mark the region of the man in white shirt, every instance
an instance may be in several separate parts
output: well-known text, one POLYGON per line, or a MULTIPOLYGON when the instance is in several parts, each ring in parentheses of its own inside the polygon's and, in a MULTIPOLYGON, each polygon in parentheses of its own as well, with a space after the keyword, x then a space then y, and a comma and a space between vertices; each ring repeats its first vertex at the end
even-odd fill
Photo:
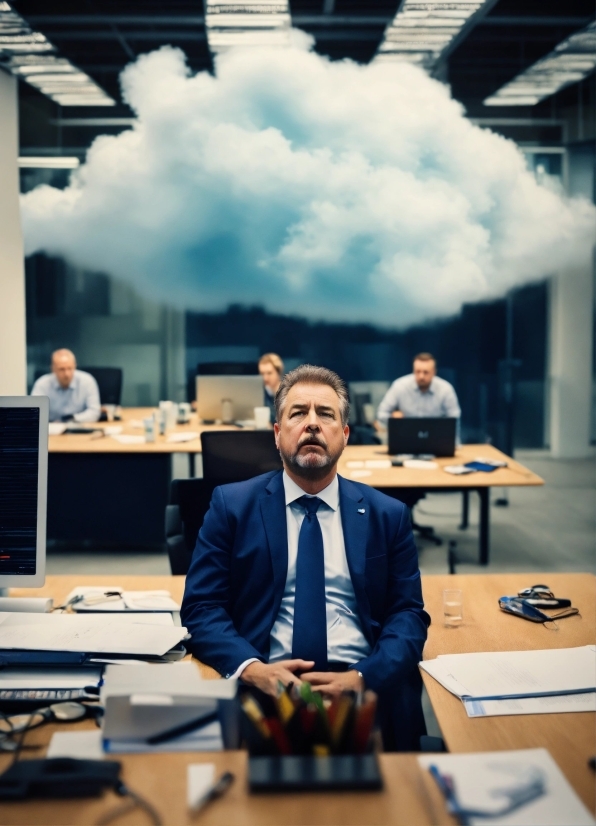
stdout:
POLYGON ((377 421, 385 428, 390 417, 401 418, 435 418, 446 417, 460 419, 461 411, 453 385, 436 375, 436 359, 429 353, 420 353, 413 359, 413 372, 394 381, 379 406, 377 413, 377 421))
POLYGON ((285 469, 215 489, 198 541, 187 577, 181 619, 191 634, 190 651, 226 677, 240 676, 243 681, 275 696, 279 685, 307 681, 327 696, 368 687, 378 693, 385 749, 417 750, 424 725, 420 700, 421 685, 417 665, 421 657, 429 619, 423 607, 417 558, 407 507, 369 487, 337 476, 337 464, 348 438, 349 403, 345 385, 337 375, 326 369, 304 365, 285 375, 276 396, 275 438, 285 469))
POLYGON ((99 390, 96 380, 88 373, 76 369, 76 360, 74 355, 69 349, 58 349, 52 355, 52 372, 42 376, 35 382, 31 395, 36 396, 44 395, 49 398, 50 405, 49 420, 54 422, 67 421, 72 419, 78 422, 95 422, 99 420, 101 412, 99 390))

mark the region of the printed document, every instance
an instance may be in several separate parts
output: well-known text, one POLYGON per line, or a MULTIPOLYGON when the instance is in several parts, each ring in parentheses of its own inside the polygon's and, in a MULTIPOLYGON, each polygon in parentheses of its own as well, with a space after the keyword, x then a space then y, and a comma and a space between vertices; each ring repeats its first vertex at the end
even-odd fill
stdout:
POLYGON ((188 631, 183 627, 148 623, 145 617, 141 622, 132 621, 130 617, 116 614, 86 615, 74 614, 31 614, 0 612, 0 649, 13 649, 63 651, 89 653, 129 654, 143 656, 162 656, 186 637, 188 631))
POLYGON ((583 646, 574 648, 503 652, 474 653, 441 655, 435 659, 421 662, 420 667, 432 676, 446 688, 460 698, 495 699, 506 697, 533 697, 550 694, 578 693, 582 691, 596 691, 596 646, 583 646))
MULTIPOLYGON (((534 749, 463 754, 440 754, 418 757, 419 764, 425 771, 432 765, 436 766, 440 773, 452 777, 459 805, 463 808, 494 812, 504 809, 509 801, 515 800, 516 796, 523 797, 524 789, 533 786, 543 790, 539 796, 504 816, 486 818, 470 817, 468 823, 472 826, 564 826, 593 826, 595 821, 546 749, 534 749)), ((436 782, 429 777, 426 782, 436 782)))

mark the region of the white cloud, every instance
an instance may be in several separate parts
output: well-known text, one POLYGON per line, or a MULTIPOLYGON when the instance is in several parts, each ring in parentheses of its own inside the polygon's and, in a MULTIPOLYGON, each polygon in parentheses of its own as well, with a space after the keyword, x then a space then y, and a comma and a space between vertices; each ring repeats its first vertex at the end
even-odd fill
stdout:
POLYGON ((330 319, 361 320, 399 326, 457 312, 463 303, 495 297, 514 285, 543 277, 583 260, 594 239, 595 208, 586 201, 567 199, 539 184, 526 169, 523 155, 512 142, 470 123, 445 86, 427 77, 421 69, 402 63, 361 66, 348 61, 333 63, 299 46, 285 50, 236 50, 217 57, 216 78, 204 72, 192 77, 179 50, 168 47, 141 57, 122 74, 123 93, 139 118, 133 129, 117 136, 97 138, 65 191, 42 185, 21 198, 27 254, 42 250, 94 270, 106 271, 163 300, 191 309, 216 309, 233 302, 264 304, 270 310, 330 319))

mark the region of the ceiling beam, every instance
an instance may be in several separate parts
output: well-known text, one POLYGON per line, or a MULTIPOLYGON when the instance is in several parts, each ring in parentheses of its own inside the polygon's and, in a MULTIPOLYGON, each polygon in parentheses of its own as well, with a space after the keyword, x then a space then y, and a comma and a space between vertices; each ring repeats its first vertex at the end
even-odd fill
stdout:
MULTIPOLYGON (((86 26, 114 25, 119 26, 204 26, 204 15, 96 15, 79 15, 57 14, 55 15, 31 15, 27 19, 30 25, 43 27, 47 25, 86 26)), ((482 19, 477 25, 484 26, 537 27, 581 27, 591 23, 591 18, 572 16, 518 16, 490 15, 482 19)), ((293 24, 297 27, 304 26, 354 27, 367 26, 386 26, 394 16, 378 15, 336 15, 332 14, 304 15, 292 15, 293 24)))

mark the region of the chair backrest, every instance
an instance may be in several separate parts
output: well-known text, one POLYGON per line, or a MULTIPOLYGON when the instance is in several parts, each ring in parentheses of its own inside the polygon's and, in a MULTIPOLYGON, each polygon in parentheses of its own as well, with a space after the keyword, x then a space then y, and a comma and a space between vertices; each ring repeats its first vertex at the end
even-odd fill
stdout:
POLYGON ((165 536, 172 575, 185 575, 188 570, 199 531, 209 507, 214 485, 203 479, 175 479, 171 482, 169 503, 166 507, 165 518, 165 536))
POLYGON ((257 362, 208 362, 197 364, 196 375, 259 375, 257 362))
POLYGON ((121 401, 123 378, 123 372, 122 368, 112 367, 80 367, 79 369, 92 375, 98 384, 101 404, 120 405, 121 401))
POLYGON ((275 444, 273 431, 246 431, 208 431, 201 434, 203 466, 203 476, 205 480, 217 484, 245 480, 264 473, 282 468, 281 458, 275 444))

